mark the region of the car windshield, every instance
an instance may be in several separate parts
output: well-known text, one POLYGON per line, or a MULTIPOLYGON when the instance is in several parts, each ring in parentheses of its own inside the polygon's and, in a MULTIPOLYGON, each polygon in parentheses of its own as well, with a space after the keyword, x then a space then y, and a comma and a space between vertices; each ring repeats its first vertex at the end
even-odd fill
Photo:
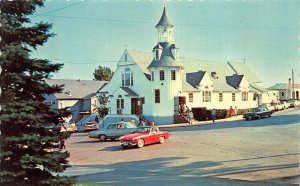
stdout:
POLYGON ((250 112, 258 112, 258 108, 252 108, 251 107, 250 112))
POLYGON ((136 131, 139 132, 150 132, 150 129, 152 128, 148 127, 139 127, 139 129, 138 127, 136 131))
POLYGON ((124 123, 127 128, 135 128, 137 127, 133 124, 129 122, 126 122, 124 123))

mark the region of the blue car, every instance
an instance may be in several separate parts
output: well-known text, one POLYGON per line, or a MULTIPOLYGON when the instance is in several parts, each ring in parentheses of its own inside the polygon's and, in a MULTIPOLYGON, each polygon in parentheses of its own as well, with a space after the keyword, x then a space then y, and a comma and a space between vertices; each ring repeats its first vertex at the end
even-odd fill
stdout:
POLYGON ((108 139, 114 140, 117 139, 122 136, 127 134, 131 134, 132 132, 136 131, 137 127, 129 122, 119 122, 117 123, 113 123, 109 124, 100 130, 97 130, 89 132, 88 136, 91 138, 97 138, 102 142, 107 140, 108 139))

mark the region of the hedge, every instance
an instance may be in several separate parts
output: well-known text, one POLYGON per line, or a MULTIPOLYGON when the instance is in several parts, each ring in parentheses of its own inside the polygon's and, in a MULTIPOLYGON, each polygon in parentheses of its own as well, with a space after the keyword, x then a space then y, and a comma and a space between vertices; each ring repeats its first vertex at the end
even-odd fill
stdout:
MULTIPOLYGON (((196 108, 192 108, 192 111, 194 115, 194 119, 200 121, 212 120, 212 118, 211 114, 212 110, 207 110, 207 108, 205 107, 198 107, 196 108)), ((223 119, 227 117, 229 111, 225 109, 216 109, 217 115, 216 114, 216 119, 223 119)))

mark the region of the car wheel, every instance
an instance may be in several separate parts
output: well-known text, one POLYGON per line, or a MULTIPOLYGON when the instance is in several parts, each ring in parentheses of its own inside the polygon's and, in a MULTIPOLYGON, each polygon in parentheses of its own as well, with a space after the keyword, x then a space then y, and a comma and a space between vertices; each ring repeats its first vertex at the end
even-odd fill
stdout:
POLYGON ((99 136, 100 141, 104 142, 104 141, 108 140, 107 139, 106 135, 103 135, 103 134, 99 136))
POLYGON ((122 145, 122 147, 123 149, 127 149, 129 147, 127 146, 122 145))
POLYGON ((163 136, 161 136, 159 140, 159 141, 161 144, 165 142, 165 137, 163 136))
POLYGON ((143 139, 139 139, 137 144, 139 148, 142 148, 144 145, 144 140, 143 139))

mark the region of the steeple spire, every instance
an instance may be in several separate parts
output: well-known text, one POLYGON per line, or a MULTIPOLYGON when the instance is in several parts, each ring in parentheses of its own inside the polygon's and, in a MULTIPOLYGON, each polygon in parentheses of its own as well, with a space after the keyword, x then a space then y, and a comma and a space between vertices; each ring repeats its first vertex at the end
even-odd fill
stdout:
POLYGON ((173 43, 174 43, 173 36, 173 32, 174 26, 169 19, 166 12, 166 8, 164 5, 163 13, 159 21, 155 27, 158 31, 158 43, 166 42, 173 43))
POLYGON ((159 21, 155 27, 158 28, 160 26, 167 26, 172 27, 174 26, 170 21, 167 15, 166 11, 166 7, 164 5, 163 13, 160 20, 159 21))

